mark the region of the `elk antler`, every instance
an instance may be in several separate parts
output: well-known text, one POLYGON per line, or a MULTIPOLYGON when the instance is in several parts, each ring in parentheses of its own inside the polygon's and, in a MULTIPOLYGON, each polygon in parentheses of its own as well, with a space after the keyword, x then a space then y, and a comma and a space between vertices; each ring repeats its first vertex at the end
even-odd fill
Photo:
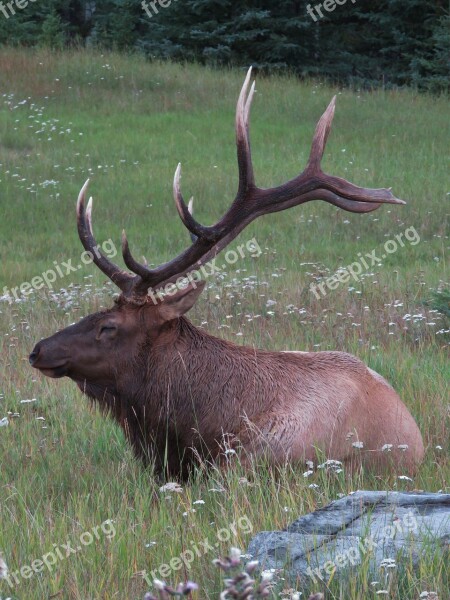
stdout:
POLYGON ((249 132, 250 109, 255 89, 255 82, 250 87, 251 67, 248 72, 237 103, 236 116, 236 135, 239 181, 237 195, 225 215, 214 226, 203 226, 194 219, 192 212, 192 203, 187 207, 180 189, 181 165, 176 168, 173 186, 174 197, 180 218, 190 233, 193 241, 192 245, 175 258, 153 269, 136 261, 131 254, 125 232, 122 236, 122 251, 125 263, 134 275, 124 271, 100 254, 92 232, 91 216, 92 198, 85 211, 84 202, 87 181, 80 193, 77 208, 79 234, 84 247, 92 253, 95 264, 120 288, 125 299, 140 304, 145 302, 150 288, 167 285, 211 260, 225 247, 250 223, 259 216, 283 210, 313 200, 323 200, 347 211, 358 213, 374 211, 383 203, 396 204, 405 204, 404 200, 396 199, 388 188, 374 189, 359 187, 341 178, 325 174, 321 169, 321 162, 334 114, 336 96, 331 102, 317 124, 307 166, 301 174, 280 186, 268 189, 258 188, 255 184, 251 154, 249 132))

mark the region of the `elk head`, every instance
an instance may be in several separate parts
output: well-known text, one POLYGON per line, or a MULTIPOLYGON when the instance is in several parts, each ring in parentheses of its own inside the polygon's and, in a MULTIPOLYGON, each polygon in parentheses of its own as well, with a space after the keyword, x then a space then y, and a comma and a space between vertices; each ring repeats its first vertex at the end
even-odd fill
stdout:
POLYGON ((79 237, 85 249, 90 252, 94 263, 122 292, 114 307, 109 310, 90 315, 79 322, 38 343, 29 357, 31 365, 50 377, 69 376, 82 387, 87 385, 111 394, 129 374, 128 365, 133 364, 143 352, 161 350, 162 354, 176 334, 177 322, 194 304, 204 285, 190 276, 192 272, 211 260, 257 217, 286 209, 314 200, 323 200, 347 211, 358 213, 374 211, 384 203, 405 204, 402 200, 395 198, 389 189, 370 189, 359 187, 341 178, 325 174, 321 169, 321 160, 330 130, 335 108, 335 96, 317 124, 308 163, 303 172, 292 180, 273 188, 265 189, 256 187, 252 164, 249 135, 249 115, 255 89, 255 82, 250 86, 251 68, 247 75, 237 103, 236 118, 236 137, 239 180, 237 194, 226 214, 213 226, 203 226, 193 218, 191 202, 187 207, 180 189, 181 166, 176 169, 173 186, 174 197, 180 218, 191 234, 192 244, 177 257, 153 269, 136 261, 131 253, 125 231, 122 237, 123 260, 130 271, 125 271, 100 253, 92 229, 92 198, 85 204, 87 181, 80 192, 77 204, 77 220, 79 237), (155 295, 155 289, 166 289, 166 294, 155 295))

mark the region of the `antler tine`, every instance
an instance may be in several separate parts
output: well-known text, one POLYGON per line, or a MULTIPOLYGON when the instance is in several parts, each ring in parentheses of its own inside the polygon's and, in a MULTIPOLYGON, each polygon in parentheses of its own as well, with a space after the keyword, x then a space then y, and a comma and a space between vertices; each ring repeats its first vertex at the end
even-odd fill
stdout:
POLYGON ((236 109, 236 120, 237 124, 241 124, 241 123, 245 125, 246 107, 248 95, 248 89, 251 77, 252 71, 252 67, 250 67, 247 72, 246 77, 242 86, 238 99, 236 109))
POLYGON ((250 67, 248 71, 238 99, 236 110, 236 137, 239 175, 239 183, 238 196, 245 194, 246 190, 255 185, 249 137, 249 119, 251 104, 253 99, 255 88, 255 83, 253 83, 248 94, 248 89, 253 67, 250 67))
MULTIPOLYGON (((356 201, 345 198, 325 189, 321 189, 302 194, 301 204, 319 199, 334 205, 346 211, 356 213, 366 213, 376 211, 381 205, 381 203, 356 201)), ((286 205, 281 205, 280 210, 294 206, 299 203, 297 199, 291 201, 286 205)))
MULTIPOLYGON (((184 200, 180 189, 181 167, 181 163, 179 163, 175 172, 173 186, 174 197, 176 206, 180 217, 183 223, 190 232, 192 242, 194 242, 199 238, 208 242, 212 242, 214 238, 211 228, 204 227, 195 220, 192 215, 192 198, 187 206, 184 200)), ((122 253, 126 266, 143 280, 143 285, 152 286, 158 279, 159 273, 159 269, 151 269, 137 261, 133 256, 130 250, 128 240, 124 229, 122 232, 122 253)))
POLYGON ((85 205, 85 197, 89 182, 89 178, 85 183, 80 191, 77 202, 77 223, 79 236, 83 246, 90 254, 94 263, 106 275, 124 292, 128 291, 135 277, 125 272, 119 267, 108 259, 100 252, 99 247, 93 235, 92 226, 92 213, 93 201, 91 197, 86 208, 85 205))
MULTIPOLYGON (((205 242, 211 244, 218 235, 214 235, 212 228, 204 227, 195 220, 192 215, 192 198, 187 206, 183 198, 180 187, 181 169, 181 163, 179 163, 175 172, 173 186, 174 197, 176 206, 180 217, 183 223, 190 232, 192 242, 196 242, 199 238, 205 242)), ((122 231, 122 253, 126 266, 134 273, 140 277, 142 281, 139 287, 144 288, 153 286, 157 283, 164 265, 156 269, 151 269, 137 261, 133 256, 130 250, 128 241, 125 230, 122 231)))
POLYGON ((181 171, 181 163, 179 163, 175 172, 173 186, 173 191, 175 203, 180 217, 184 225, 195 238, 195 239, 199 238, 205 241, 211 242, 217 240, 217 234, 213 228, 203 226, 195 220, 190 209, 186 204, 183 198, 180 187, 181 171))
POLYGON ((88 225, 89 229, 93 236, 92 219, 93 198, 92 195, 89 199, 85 212, 88 225))
POLYGON ((247 132, 249 129, 249 122, 251 106, 252 104, 256 86, 256 81, 253 81, 245 105, 245 109, 244 113, 245 119, 245 124, 247 128, 247 132))
POLYGON ((326 190, 320 190, 320 199, 324 200, 346 211, 356 213, 367 213, 372 212, 378 209, 383 203, 367 202, 362 202, 351 200, 344 198, 326 190))
POLYGON ((330 132, 335 111, 336 100, 336 96, 334 96, 323 114, 317 123, 311 147, 311 150, 307 168, 311 173, 316 173, 320 172, 320 166, 328 137, 330 132))
POLYGON ((130 251, 128 242, 125 230, 123 228, 122 233, 122 253, 124 261, 126 265, 131 271, 137 275, 142 278, 148 278, 152 276, 153 272, 144 265, 135 260, 130 251))

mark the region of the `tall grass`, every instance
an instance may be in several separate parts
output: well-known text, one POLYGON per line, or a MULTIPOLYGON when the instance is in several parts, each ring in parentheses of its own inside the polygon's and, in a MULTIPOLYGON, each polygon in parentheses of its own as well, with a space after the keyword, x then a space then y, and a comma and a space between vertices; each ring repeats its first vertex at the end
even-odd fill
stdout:
MULTIPOLYGON (((18 303, 0 302, 0 418, 8 417, 10 425, 0 428, 0 549, 13 572, 70 541, 112 519, 116 536, 102 535, 81 550, 12 588, 0 579, 0 596, 32 600, 53 597, 72 599, 141 599, 149 587, 142 576, 208 538, 219 555, 233 545, 244 550, 252 535, 239 529, 224 542, 217 540, 217 532, 247 516, 254 531, 285 528, 291 520, 357 488, 449 491, 448 323, 428 303, 436 290, 445 290, 448 241, 445 154, 449 128, 445 100, 406 92, 353 93, 311 82, 276 77, 258 80, 252 119, 252 146, 258 185, 275 185, 297 174, 305 165, 315 124, 333 94, 338 93, 337 111, 323 164, 325 170, 367 187, 393 186, 394 194, 409 201, 406 207, 384 207, 369 215, 356 216, 316 202, 259 220, 242 233, 237 244, 255 237, 264 253, 257 259, 247 258, 224 270, 222 277, 213 280, 192 313, 192 321, 232 341, 265 348, 314 350, 339 349, 354 353, 386 377, 399 392, 419 424, 426 446, 426 459, 413 482, 398 479, 399 472, 382 478, 370 472, 336 474, 319 471, 306 478, 301 467, 291 467, 276 476, 262 464, 246 473, 236 461, 227 472, 200 472, 179 492, 160 492, 160 484, 134 460, 119 428, 93 410, 71 382, 46 380, 30 369, 26 358, 36 341, 110 303, 113 290, 95 268, 87 265, 18 303), (308 287, 382 245, 411 226, 419 233, 420 243, 400 248, 354 283, 342 286, 317 300, 308 287)), ((209 225, 220 217, 234 197, 237 177, 233 126, 235 101, 244 75, 239 71, 211 71, 200 67, 153 63, 124 55, 83 52, 56 54, 3 49, 0 55, 0 194, 1 284, 11 289, 69 260, 79 265, 81 249, 75 226, 75 198, 88 175, 94 197, 94 225, 98 241, 111 239, 119 248, 120 232, 124 226, 136 255, 158 264, 183 249, 189 241, 171 200, 171 182, 177 162, 183 163, 183 191, 195 196, 196 218, 209 225)), ((443 600, 449 583, 448 562, 424 556, 418 570, 407 564, 390 587, 389 598, 416 599, 423 590, 438 590, 443 600)), ((194 560, 191 570, 174 572, 172 581, 191 578, 203 589, 193 597, 215 599, 220 588, 220 575, 211 563, 215 553, 206 552, 194 560)), ((328 587, 328 598, 351 599, 370 598, 385 585, 369 586, 365 568, 346 578, 333 580, 328 587)), ((285 579, 277 588, 307 590, 309 582, 285 579)))

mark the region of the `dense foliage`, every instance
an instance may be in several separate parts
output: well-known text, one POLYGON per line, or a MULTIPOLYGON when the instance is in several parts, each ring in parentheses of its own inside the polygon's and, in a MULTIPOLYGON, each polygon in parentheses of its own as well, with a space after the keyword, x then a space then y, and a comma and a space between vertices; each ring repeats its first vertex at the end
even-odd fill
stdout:
POLYGON ((167 58, 221 66, 253 64, 264 71, 288 70, 302 76, 316 76, 359 86, 386 86, 413 85, 421 89, 436 91, 447 90, 450 70, 449 17, 446 0, 358 0, 323 1, 291 0, 159 0, 142 3, 138 0, 38 0, 30 0, 22 10, 12 3, 14 15, 6 5, 0 16, 0 42, 21 45, 42 45, 58 48, 72 44, 91 45, 120 50, 138 49, 150 57, 167 58), (324 10, 324 4, 333 10, 324 10))

